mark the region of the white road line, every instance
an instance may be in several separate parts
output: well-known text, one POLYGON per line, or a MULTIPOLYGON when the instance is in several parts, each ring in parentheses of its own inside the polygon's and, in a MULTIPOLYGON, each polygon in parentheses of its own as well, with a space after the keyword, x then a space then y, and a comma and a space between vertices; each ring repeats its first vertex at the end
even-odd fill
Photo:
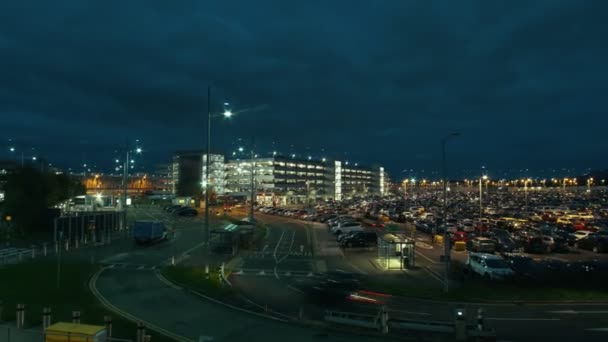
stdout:
POLYGON ((303 294, 304 292, 301 290, 296 288, 291 285, 288 285, 287 288, 293 291, 298 292, 303 294))
POLYGON ((429 258, 423 254, 417 251, 416 250, 416 254, 417 254, 430 262, 434 264, 438 264, 440 263, 429 258))
POLYGON ((273 254, 273 258, 275 259, 275 263, 277 261, 277 257, 276 257, 278 249, 280 245, 281 241, 282 240, 286 230, 284 228, 280 237, 276 245, 273 254))
POLYGON ((560 319, 558 318, 502 318, 493 317, 489 318, 486 318, 486 320, 505 321, 560 321, 560 319))
POLYGON ((293 247, 295 239, 295 234, 296 234, 295 230, 293 231, 292 232, 292 236, 288 251, 287 252, 281 259, 277 261, 277 265, 278 264, 285 260, 289 255, 293 247))

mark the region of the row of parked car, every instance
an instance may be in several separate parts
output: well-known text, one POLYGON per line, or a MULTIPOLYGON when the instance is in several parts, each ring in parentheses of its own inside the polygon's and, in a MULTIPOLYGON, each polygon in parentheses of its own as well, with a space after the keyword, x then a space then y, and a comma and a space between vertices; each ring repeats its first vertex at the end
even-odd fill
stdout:
POLYGON ((289 209, 269 207, 264 207, 257 209, 262 213, 318 222, 326 223, 329 231, 335 236, 338 243, 342 248, 357 247, 369 247, 377 244, 377 233, 373 230, 367 227, 357 218, 343 213, 347 211, 345 211, 334 207, 318 205, 316 208, 307 210, 303 209, 289 209))

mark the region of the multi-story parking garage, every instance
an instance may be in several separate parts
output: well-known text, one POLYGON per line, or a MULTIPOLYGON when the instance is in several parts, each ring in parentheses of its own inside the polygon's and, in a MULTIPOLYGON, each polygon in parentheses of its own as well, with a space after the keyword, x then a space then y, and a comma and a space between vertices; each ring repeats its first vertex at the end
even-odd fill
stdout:
MULTIPOLYGON (((257 157, 246 159, 235 159, 224 162, 223 156, 213 154, 211 160, 210 186, 217 194, 226 196, 248 198, 253 191, 256 195, 256 201, 265 204, 293 204, 319 200, 338 200, 359 195, 384 195, 388 188, 388 178, 383 167, 364 167, 344 161, 324 159, 319 160, 310 158, 304 159, 283 156, 257 157)), ((196 193, 186 194, 188 191, 192 192, 197 187, 202 192, 205 178, 204 153, 199 151, 175 153, 172 174, 177 196, 196 195, 196 193)))

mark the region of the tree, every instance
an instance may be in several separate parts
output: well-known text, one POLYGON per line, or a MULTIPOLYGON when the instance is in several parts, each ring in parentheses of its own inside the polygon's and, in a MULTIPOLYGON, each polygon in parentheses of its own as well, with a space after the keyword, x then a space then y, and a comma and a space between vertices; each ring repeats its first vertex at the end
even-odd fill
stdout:
POLYGON ((23 233, 30 231, 43 231, 48 229, 49 221, 49 212, 48 208, 68 199, 68 198, 87 193, 83 185, 66 175, 58 175, 47 173, 42 173, 36 169, 27 167, 19 169, 13 174, 9 175, 6 180, 5 191, 4 214, 10 215, 18 232, 23 233))

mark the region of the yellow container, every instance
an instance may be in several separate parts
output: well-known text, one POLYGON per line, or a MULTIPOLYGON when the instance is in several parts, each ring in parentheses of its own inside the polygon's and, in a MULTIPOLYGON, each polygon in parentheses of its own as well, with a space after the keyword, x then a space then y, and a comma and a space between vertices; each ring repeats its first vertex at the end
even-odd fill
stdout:
POLYGON ((444 237, 441 235, 435 235, 434 238, 435 243, 442 244, 444 243, 444 237))
POLYGON ((45 331, 45 342, 104 342, 106 339, 106 330, 104 326, 100 326, 83 324, 78 324, 62 322, 58 322, 48 327, 45 331))
POLYGON ((466 243, 463 241, 456 241, 453 247, 455 251, 465 251, 466 249, 466 243))

